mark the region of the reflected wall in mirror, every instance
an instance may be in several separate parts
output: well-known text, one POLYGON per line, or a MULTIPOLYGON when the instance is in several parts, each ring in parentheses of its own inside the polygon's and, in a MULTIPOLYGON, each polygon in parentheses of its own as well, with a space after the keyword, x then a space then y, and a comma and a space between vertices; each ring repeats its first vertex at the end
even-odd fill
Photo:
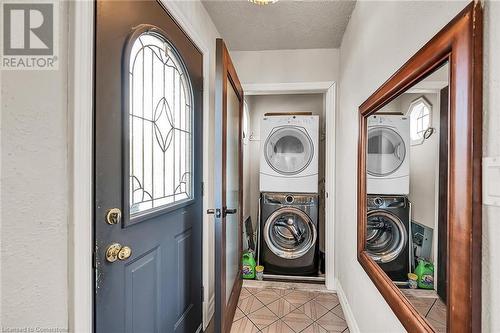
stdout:
POLYGON ((446 176, 448 172, 447 157, 447 139, 449 74, 447 61, 443 66, 367 118, 366 182, 367 186, 367 214, 365 250, 391 280, 402 292, 422 317, 426 319, 436 332, 446 332, 446 214, 439 214, 446 208, 447 188, 446 176))
POLYGON ((359 109, 358 184, 358 260, 407 331, 412 332, 481 332, 481 184, 482 74, 482 6, 479 1, 469 5, 436 35, 362 104, 359 109))

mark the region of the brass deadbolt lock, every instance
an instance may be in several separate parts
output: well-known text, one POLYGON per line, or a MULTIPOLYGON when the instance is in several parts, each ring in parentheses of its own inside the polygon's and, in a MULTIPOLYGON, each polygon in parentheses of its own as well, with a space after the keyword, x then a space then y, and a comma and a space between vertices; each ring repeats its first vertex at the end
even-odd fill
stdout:
POLYGON ((106 214, 106 222, 111 225, 117 224, 121 222, 121 220, 122 214, 120 209, 118 208, 111 208, 113 209, 109 209, 106 214))
POLYGON ((132 252, 131 248, 127 246, 122 246, 122 245, 118 243, 114 243, 109 246, 108 247, 106 251, 106 260, 111 263, 116 261, 117 259, 121 260, 125 260, 129 258, 131 256, 132 252))

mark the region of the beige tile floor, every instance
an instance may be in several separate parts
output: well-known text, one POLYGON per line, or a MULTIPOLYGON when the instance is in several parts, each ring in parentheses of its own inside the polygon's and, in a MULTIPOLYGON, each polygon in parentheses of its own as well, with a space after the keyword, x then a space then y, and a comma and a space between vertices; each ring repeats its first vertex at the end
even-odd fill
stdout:
POLYGON ((409 300, 421 315, 427 319, 436 332, 446 332, 446 306, 440 299, 434 291, 433 294, 435 295, 431 295, 424 293, 420 294, 413 292, 414 293, 404 292, 409 300))
POLYGON ((296 284, 280 283, 261 283, 251 283, 243 286, 230 333, 252 333, 256 332, 271 333, 296 333, 300 332, 309 333, 349 332, 340 303, 336 294, 319 288, 304 288, 296 284))

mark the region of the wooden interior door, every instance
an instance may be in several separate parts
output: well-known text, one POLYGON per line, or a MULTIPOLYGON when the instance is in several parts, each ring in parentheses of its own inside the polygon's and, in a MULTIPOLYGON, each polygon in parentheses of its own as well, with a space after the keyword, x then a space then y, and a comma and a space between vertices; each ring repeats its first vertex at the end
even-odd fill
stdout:
POLYGON ((95 89, 95 268, 95 331, 99 333, 118 332, 197 332, 202 326, 202 145, 202 109, 203 63, 202 54, 157 1, 110 1, 99 0, 96 4, 95 89))
POLYGON ((229 332, 241 289, 242 283, 241 271, 242 239, 242 200, 243 196, 242 135, 242 120, 244 100, 242 88, 227 49, 222 39, 216 39, 216 81, 215 140, 215 203, 216 207, 214 211, 215 217, 215 294, 215 332, 229 332))

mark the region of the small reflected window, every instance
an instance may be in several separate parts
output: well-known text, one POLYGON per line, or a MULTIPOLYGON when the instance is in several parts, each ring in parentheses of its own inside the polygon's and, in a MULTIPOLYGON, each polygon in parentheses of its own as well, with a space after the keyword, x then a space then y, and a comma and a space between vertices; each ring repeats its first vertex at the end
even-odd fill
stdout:
POLYGON ((431 126, 431 115, 432 105, 423 97, 418 98, 418 99, 411 103, 409 108, 408 113, 410 120, 410 136, 412 145, 421 144, 424 140, 424 134, 431 126))

